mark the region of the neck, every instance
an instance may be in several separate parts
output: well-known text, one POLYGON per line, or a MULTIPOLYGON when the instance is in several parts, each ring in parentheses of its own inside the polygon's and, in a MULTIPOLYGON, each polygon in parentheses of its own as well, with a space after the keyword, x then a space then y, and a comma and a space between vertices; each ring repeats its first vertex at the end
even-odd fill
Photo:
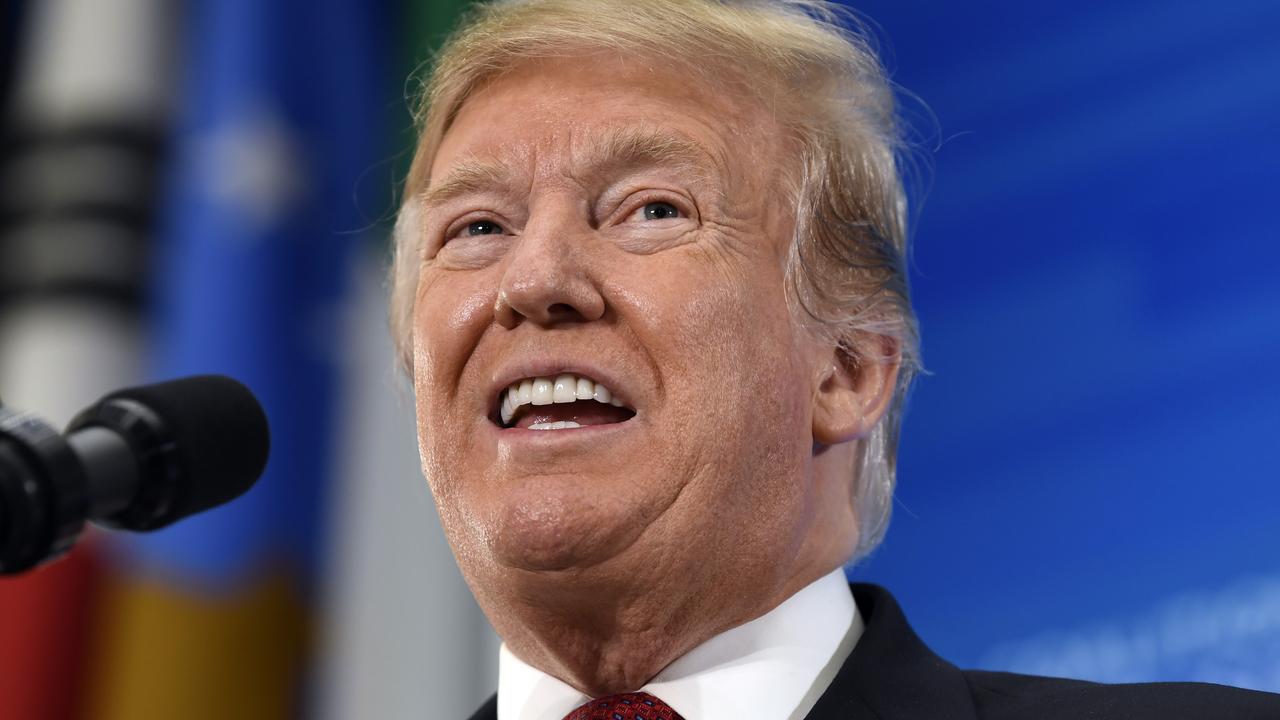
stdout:
POLYGON ((480 601, 510 651, 527 664, 558 678, 591 698, 639 690, 672 662, 721 632, 758 618, 813 581, 837 567, 838 563, 793 574, 773 584, 745 576, 719 582, 713 587, 695 587, 690 573, 666 573, 643 585, 643 592, 608 592, 601 589, 626 586, 593 572, 529 573, 520 592, 512 594, 523 601, 496 608, 484 598, 480 601), (777 587, 777 591, 766 595, 758 591, 763 586, 777 587))

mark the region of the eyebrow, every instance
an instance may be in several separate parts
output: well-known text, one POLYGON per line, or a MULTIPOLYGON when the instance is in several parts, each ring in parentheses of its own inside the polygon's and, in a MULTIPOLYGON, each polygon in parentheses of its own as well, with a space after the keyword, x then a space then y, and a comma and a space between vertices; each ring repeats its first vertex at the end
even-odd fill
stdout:
MULTIPOLYGON (((707 180, 721 163, 705 146, 685 134, 673 131, 631 127, 612 129, 602 136, 588 141, 573 163, 582 168, 581 176, 596 177, 627 168, 670 166, 691 174, 701 181, 707 180)), ((429 187, 422 193, 421 201, 425 207, 438 206, 465 195, 496 192, 507 193, 517 185, 517 173, 507 164, 493 157, 468 159, 457 164, 439 184, 429 187)))
POLYGON ((685 134, 673 131, 631 127, 614 129, 599 139, 589 144, 586 150, 584 164, 592 174, 628 167, 672 166, 705 177, 719 164, 715 156, 700 143, 685 134))
POLYGON ((438 206, 461 196, 491 191, 497 188, 508 188, 512 186, 513 177, 510 168, 496 161, 467 160, 457 165, 440 184, 428 187, 422 194, 421 201, 424 207, 438 206))

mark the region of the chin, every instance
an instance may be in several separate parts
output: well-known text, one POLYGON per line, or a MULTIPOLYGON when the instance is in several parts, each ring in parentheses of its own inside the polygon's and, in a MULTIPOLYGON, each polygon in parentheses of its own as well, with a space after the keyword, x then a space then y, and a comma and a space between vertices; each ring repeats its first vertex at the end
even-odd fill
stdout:
POLYGON ((547 572, 590 568, 602 564, 628 547, 642 532, 646 523, 620 498, 601 497, 602 480, 582 475, 559 475, 527 478, 505 485, 490 485, 507 489, 489 514, 485 535, 492 558, 499 565, 519 570, 547 572))

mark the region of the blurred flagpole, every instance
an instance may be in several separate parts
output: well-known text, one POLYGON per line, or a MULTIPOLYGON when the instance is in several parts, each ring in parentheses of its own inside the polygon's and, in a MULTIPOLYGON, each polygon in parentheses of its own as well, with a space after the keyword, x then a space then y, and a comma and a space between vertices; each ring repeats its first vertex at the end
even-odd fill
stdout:
MULTIPOLYGON (((15 60, 0 163, 0 397, 11 406, 35 412, 59 425, 107 389, 138 382, 144 335, 141 319, 146 257, 150 249, 156 178, 169 117, 174 25, 172 4, 163 0, 43 0, 26 4, 22 16, 12 7, 3 12, 6 20, 23 20, 22 27, 4 27, 3 36, 18 43, 3 54, 15 60)), ((101 556, 92 541, 80 544, 63 562, 0 583, 0 704, 6 717, 43 720, 78 718, 83 709, 87 664, 96 637, 94 626, 102 574, 101 556)))

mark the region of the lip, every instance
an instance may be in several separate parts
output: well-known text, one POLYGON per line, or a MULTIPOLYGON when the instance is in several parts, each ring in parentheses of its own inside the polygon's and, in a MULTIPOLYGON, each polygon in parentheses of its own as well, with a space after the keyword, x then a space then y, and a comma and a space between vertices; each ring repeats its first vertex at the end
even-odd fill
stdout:
POLYGON ((525 428, 504 428, 490 423, 487 431, 493 434, 493 440, 496 444, 509 446, 513 445, 526 448, 539 448, 554 452, 561 448, 580 448, 585 444, 589 447, 593 444, 610 443, 618 440, 618 434, 626 432, 635 426, 634 417, 622 422, 599 425, 592 425, 560 430, 533 430, 525 428))
POLYGON ((540 473, 552 468, 572 467, 574 472, 587 472, 603 463, 617 462, 618 458, 635 457, 638 448, 643 447, 648 436, 644 424, 637 417, 624 422, 558 430, 532 430, 525 428, 505 428, 486 422, 480 433, 481 442, 494 459, 516 474, 540 473))
MULTIPOLYGON (((495 374, 492 388, 488 395, 488 404, 485 410, 486 416, 494 419, 500 400, 501 393, 514 382, 528 378, 549 377, 553 379, 560 374, 570 374, 591 379, 606 386, 613 396, 638 415, 639 411, 631 389, 623 383, 619 374, 586 361, 544 358, 523 361, 503 368, 495 374)), ((554 434, 567 431, 528 431, 541 434, 554 434)), ((612 423, 607 425, 589 427, 604 428, 625 423, 612 423)), ((588 428, 575 428, 581 430, 588 428)))

